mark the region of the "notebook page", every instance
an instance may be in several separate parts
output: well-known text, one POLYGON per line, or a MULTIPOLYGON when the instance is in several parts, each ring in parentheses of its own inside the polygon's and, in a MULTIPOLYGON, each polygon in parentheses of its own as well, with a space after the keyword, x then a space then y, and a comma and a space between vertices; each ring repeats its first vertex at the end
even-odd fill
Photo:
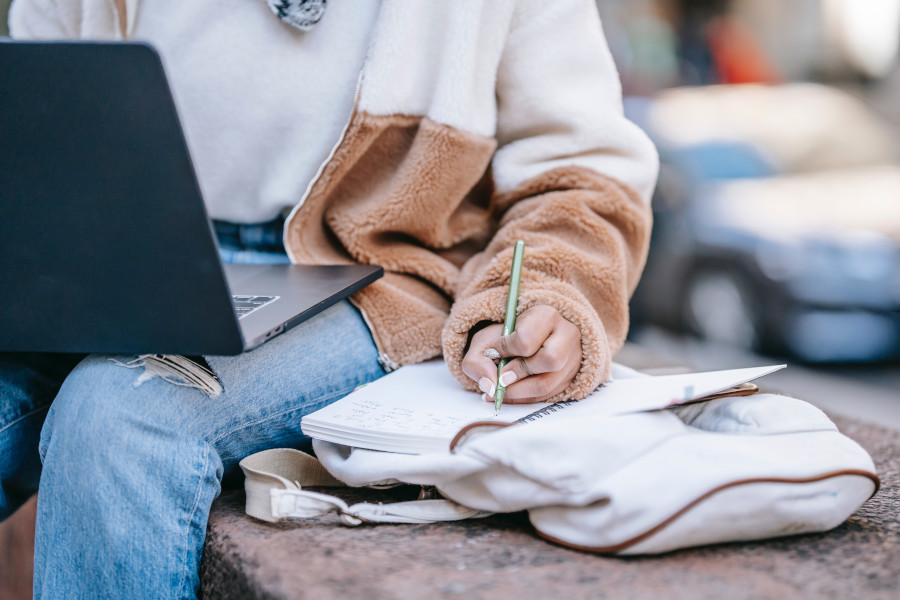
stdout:
POLYGON ((499 415, 495 415, 493 404, 482 400, 479 394, 464 390, 449 372, 441 360, 416 365, 406 366, 303 418, 300 427, 309 437, 357 447, 396 452, 418 453, 447 450, 449 443, 460 429, 475 421, 513 422, 518 420, 527 422, 541 418, 577 418, 591 416, 607 416, 660 409, 690 402, 781 369, 785 365, 654 377, 621 378, 608 383, 583 400, 553 404, 504 404, 499 415))
POLYGON ((726 390, 742 383, 754 380, 786 367, 784 364, 768 366, 707 372, 648 377, 623 378, 611 381, 582 400, 565 402, 545 407, 521 420, 527 422, 553 414, 568 418, 586 416, 609 416, 657 410, 689 403, 726 390))
POLYGON ((493 403, 483 401, 480 395, 464 389, 451 375, 442 360, 404 367, 352 393, 343 399, 304 417, 300 423, 305 435, 329 441, 329 437, 339 432, 345 432, 343 439, 352 438, 354 433, 366 434, 367 441, 384 436, 395 447, 409 442, 411 446, 437 441, 446 447, 459 429, 468 424, 477 421, 513 422, 545 406, 541 404, 504 404, 499 415, 495 415, 493 403))

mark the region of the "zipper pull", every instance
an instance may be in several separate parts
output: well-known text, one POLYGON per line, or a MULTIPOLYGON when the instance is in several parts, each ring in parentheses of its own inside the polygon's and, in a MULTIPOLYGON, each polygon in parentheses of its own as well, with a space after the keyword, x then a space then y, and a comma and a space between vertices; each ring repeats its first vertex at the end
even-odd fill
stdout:
POLYGON ((379 354, 377 359, 379 363, 386 373, 392 372, 396 370, 401 366, 392 360, 385 354, 379 354))

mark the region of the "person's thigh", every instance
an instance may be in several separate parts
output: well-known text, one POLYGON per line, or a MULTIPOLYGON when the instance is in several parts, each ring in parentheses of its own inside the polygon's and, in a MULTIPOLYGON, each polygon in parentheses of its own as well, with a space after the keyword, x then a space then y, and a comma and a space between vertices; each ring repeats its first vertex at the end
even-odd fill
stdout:
POLYGON ((162 597, 189 595, 198 588, 197 574, 209 508, 218 491, 222 475, 247 454, 274 447, 298 447, 309 443, 300 430, 300 417, 383 375, 372 338, 358 312, 345 301, 250 352, 234 357, 206 357, 223 390, 216 397, 176 379, 164 379, 141 366, 127 357, 88 356, 67 378, 51 408, 42 433, 41 451, 44 462, 38 505, 35 582, 36 596, 71 595, 91 592, 97 597, 121 597, 140 592, 162 597))
POLYGON ((4 519, 37 490, 40 473, 38 442, 41 428, 48 409, 64 379, 82 357, 81 355, 26 353, 0 353, 0 520, 4 519))
POLYGON ((218 356, 207 357, 208 363, 223 385, 222 397, 228 396, 229 402, 211 425, 202 423, 209 417, 205 413, 198 424, 201 431, 215 432, 211 442, 219 452, 226 471, 244 456, 261 449, 281 446, 308 447, 310 441, 300 430, 301 417, 341 398, 359 386, 370 382, 386 374, 378 362, 378 352, 367 327, 360 314, 348 301, 344 301, 306 322, 248 353, 236 357, 218 356))
POLYGON ((223 388, 219 395, 211 395, 183 381, 173 381, 147 372, 141 361, 126 357, 91 356, 84 360, 66 381, 47 418, 44 445, 49 443, 55 430, 62 424, 76 426, 87 435, 118 437, 116 431, 139 423, 148 428, 165 428, 206 441, 219 453, 225 469, 257 449, 278 446, 304 446, 310 441, 300 431, 300 417, 342 397, 357 387, 383 375, 371 335, 357 310, 344 301, 251 351, 235 356, 207 356, 206 361, 223 388), (93 423, 97 431, 83 425, 93 423))

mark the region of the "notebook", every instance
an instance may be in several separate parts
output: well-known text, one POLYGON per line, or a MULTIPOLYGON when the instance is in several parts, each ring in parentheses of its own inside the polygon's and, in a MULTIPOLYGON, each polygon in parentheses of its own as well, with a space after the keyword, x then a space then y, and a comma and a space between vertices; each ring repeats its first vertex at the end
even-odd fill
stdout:
POLYGON ((358 389, 344 398, 302 418, 300 427, 307 437, 354 447, 410 454, 422 454, 448 451, 452 440, 461 429, 472 423, 482 421, 502 423, 525 422, 546 418, 580 418, 587 415, 614 415, 656 410, 702 400, 781 369, 787 365, 778 365, 731 370, 661 376, 632 376, 613 379, 583 400, 548 404, 504 404, 499 414, 495 414, 493 403, 484 402, 479 394, 465 390, 452 376, 441 360, 406 366, 372 383, 358 389))

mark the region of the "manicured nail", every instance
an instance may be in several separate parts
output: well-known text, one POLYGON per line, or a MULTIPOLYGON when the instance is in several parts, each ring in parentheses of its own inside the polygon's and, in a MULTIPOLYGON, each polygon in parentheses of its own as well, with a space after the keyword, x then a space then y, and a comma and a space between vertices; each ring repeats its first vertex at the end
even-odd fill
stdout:
POLYGON ((486 377, 482 377, 479 381, 479 388, 487 395, 493 397, 495 390, 495 385, 490 379, 486 377))
POLYGON ((483 355, 488 358, 493 360, 497 360, 501 358, 500 354, 497 350, 492 348, 489 348, 484 351, 483 355))
POLYGON ((488 402, 493 402, 493 398, 490 397, 486 394, 482 394, 482 397, 483 401, 488 402))
POLYGON ((507 371, 500 376, 499 381, 500 385, 507 387, 516 381, 517 377, 514 371, 507 371))

